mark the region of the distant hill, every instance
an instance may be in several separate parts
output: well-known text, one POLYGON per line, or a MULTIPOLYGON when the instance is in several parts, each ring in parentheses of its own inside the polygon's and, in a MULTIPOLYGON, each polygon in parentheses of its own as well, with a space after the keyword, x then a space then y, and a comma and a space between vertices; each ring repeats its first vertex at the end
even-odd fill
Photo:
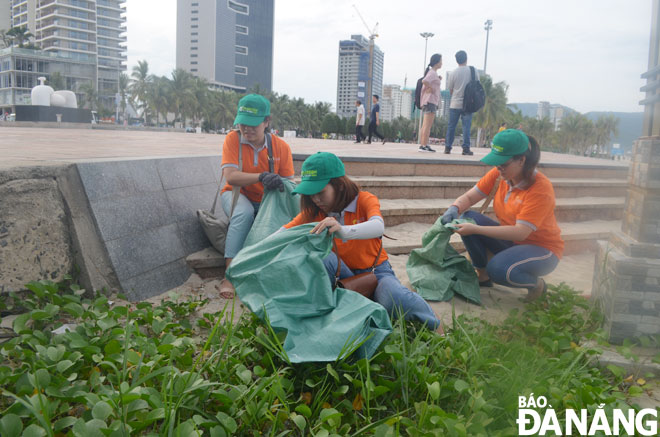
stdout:
MULTIPOLYGON (((620 143, 625 150, 631 148, 634 141, 641 136, 643 120, 643 112, 609 112, 605 111, 599 112, 594 111, 584 114, 594 122, 600 115, 612 114, 619 119, 618 131, 618 135, 612 139, 612 143, 620 143)), ((537 103, 512 103, 507 106, 514 112, 520 110, 523 116, 530 117, 536 117, 538 105, 537 103)), ((563 106, 569 112, 576 112, 571 108, 563 106)))

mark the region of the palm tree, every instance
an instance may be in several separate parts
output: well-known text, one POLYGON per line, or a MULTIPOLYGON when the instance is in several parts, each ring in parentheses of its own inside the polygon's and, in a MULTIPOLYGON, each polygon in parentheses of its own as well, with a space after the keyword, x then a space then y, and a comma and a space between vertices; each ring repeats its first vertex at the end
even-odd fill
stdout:
POLYGON ((79 91, 83 94, 84 100, 84 105, 88 107, 90 110, 94 111, 99 108, 99 104, 98 93, 94 84, 92 81, 89 81, 84 83, 80 86, 79 91))
POLYGON ((147 103, 150 109, 156 116, 156 125, 160 125, 160 115, 163 114, 166 126, 167 124, 167 116, 170 104, 169 99, 171 92, 171 88, 169 79, 163 76, 151 76, 148 87, 147 99, 147 103))
POLYGON ((30 43, 29 42, 33 36, 28 30, 27 26, 21 26, 17 27, 12 27, 10 30, 6 32, 6 36, 10 36, 10 45, 17 44, 19 48, 24 48, 26 42, 30 43))
POLYGON ((186 112, 189 111, 192 105, 191 102, 194 98, 192 91, 192 85, 193 75, 183 69, 177 68, 171 74, 171 82, 170 108, 175 115, 175 121, 181 117, 182 126, 185 126, 186 116, 186 112))
POLYGON ((8 31, 4 29, 0 29, 0 40, 2 43, 2 47, 9 47, 11 44, 11 38, 9 34, 8 36, 8 31))
POLYGON ((523 122, 523 127, 524 131, 535 137, 539 142, 540 146, 544 146, 554 130, 554 125, 547 116, 541 119, 533 118, 529 118, 523 122))
POLYGON ((569 153, 574 152, 580 154, 586 152, 587 148, 592 145, 595 138, 593 123, 585 116, 579 113, 571 113, 564 117, 562 120, 559 132, 559 137, 562 150, 569 153))
POLYGON ((491 132, 495 132, 496 128, 504 121, 509 111, 506 106, 507 102, 507 97, 508 85, 504 82, 500 82, 493 84, 491 77, 487 75, 479 77, 486 96, 485 105, 473 116, 473 123, 477 128, 484 129, 485 137, 490 137, 491 132))
POLYGON ((124 73, 120 73, 119 80, 119 92, 121 101, 120 102, 120 107, 122 115, 124 120, 126 120, 126 110, 129 90, 130 84, 130 79, 128 75, 124 73))
POLYGON ((133 67, 131 75, 132 82, 130 86, 130 91, 133 101, 136 102, 138 108, 142 110, 141 116, 147 121, 149 115, 148 110, 148 104, 147 102, 150 83, 152 78, 148 73, 149 68, 148 63, 145 59, 141 61, 138 61, 138 65, 134 66, 133 67))
POLYGON ((595 123, 595 132, 596 144, 600 147, 607 145, 607 150, 608 156, 611 152, 612 145, 610 141, 611 138, 618 135, 618 127, 619 119, 612 114, 608 114, 599 116, 595 123))

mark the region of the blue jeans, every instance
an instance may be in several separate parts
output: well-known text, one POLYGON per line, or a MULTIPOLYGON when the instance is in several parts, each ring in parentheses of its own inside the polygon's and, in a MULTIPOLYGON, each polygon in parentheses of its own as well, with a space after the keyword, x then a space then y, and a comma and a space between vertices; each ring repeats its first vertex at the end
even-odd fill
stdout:
MULTIPOLYGON (((374 272, 378 280, 378 285, 372 298, 384 307, 392 317, 396 317, 400 311, 406 320, 414 320, 421 321, 431 330, 436 330, 440 324, 429 304, 419 295, 404 287, 396 277, 388 261, 384 261, 376 267, 374 272)), ((337 269, 337 255, 332 251, 323 261, 333 286, 337 269)), ((340 279, 366 272, 371 269, 364 269, 350 270, 342 260, 341 262, 340 279)))
MULTIPOLYGON (((237 202, 230 220, 229 227, 227 233, 225 247, 225 258, 234 258, 243 247, 244 243, 251 228, 261 203, 250 201, 244 194, 239 194, 237 202)), ((230 216, 233 197, 233 193, 229 191, 221 193, 221 201, 222 207, 226 215, 230 216)))
MULTIPOLYGON (((515 244, 511 241, 497 239, 481 235, 474 234, 461 237, 475 267, 480 268, 486 268, 489 277, 496 283, 515 288, 533 288, 537 285, 539 277, 549 274, 555 269, 559 261, 558 257, 548 249, 536 245, 526 244, 515 244), (494 255, 489 262, 487 255, 488 250, 494 255)), ((473 219, 479 226, 500 226, 497 222, 481 214, 471 211, 467 211, 460 217, 473 219)))
POLYGON ((464 151, 470 151, 470 133, 472 117, 473 113, 466 113, 459 109, 452 109, 450 108, 448 125, 445 144, 446 148, 451 149, 453 145, 456 127, 460 118, 462 120, 463 138, 463 143, 462 147, 464 151))

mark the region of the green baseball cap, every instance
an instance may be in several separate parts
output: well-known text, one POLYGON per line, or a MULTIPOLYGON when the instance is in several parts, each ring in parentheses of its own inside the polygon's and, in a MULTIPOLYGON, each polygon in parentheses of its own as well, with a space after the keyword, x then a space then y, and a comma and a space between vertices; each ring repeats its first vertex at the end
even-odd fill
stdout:
POLYGON ((517 129, 507 129, 495 135, 492 141, 491 152, 480 160, 486 164, 494 166, 500 165, 506 162, 513 157, 524 154, 529 148, 529 139, 525 133, 517 129))
POLYGON ((270 116, 270 102, 263 96, 256 94, 248 94, 239 100, 237 115, 234 122, 234 125, 238 125, 257 126, 263 122, 266 116, 270 116))
POLYGON ((292 192, 306 195, 313 195, 322 191, 332 178, 340 177, 345 175, 344 163, 334 154, 326 152, 318 152, 305 160, 302 165, 301 174, 302 180, 292 192))

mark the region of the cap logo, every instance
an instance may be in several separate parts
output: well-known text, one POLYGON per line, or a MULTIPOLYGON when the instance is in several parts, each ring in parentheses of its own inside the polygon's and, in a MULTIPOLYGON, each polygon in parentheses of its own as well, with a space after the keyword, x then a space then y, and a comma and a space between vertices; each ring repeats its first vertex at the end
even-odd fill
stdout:
POLYGON ((239 108, 239 112, 246 112, 252 114, 257 115, 259 111, 257 108, 253 108, 244 106, 242 106, 239 108))
POLYGON ((501 153, 502 152, 504 151, 503 147, 495 145, 491 145, 492 149, 496 151, 501 153))
POLYGON ((306 170, 301 172, 303 173, 301 174, 302 178, 310 178, 317 177, 318 173, 317 174, 317 170, 306 170))

